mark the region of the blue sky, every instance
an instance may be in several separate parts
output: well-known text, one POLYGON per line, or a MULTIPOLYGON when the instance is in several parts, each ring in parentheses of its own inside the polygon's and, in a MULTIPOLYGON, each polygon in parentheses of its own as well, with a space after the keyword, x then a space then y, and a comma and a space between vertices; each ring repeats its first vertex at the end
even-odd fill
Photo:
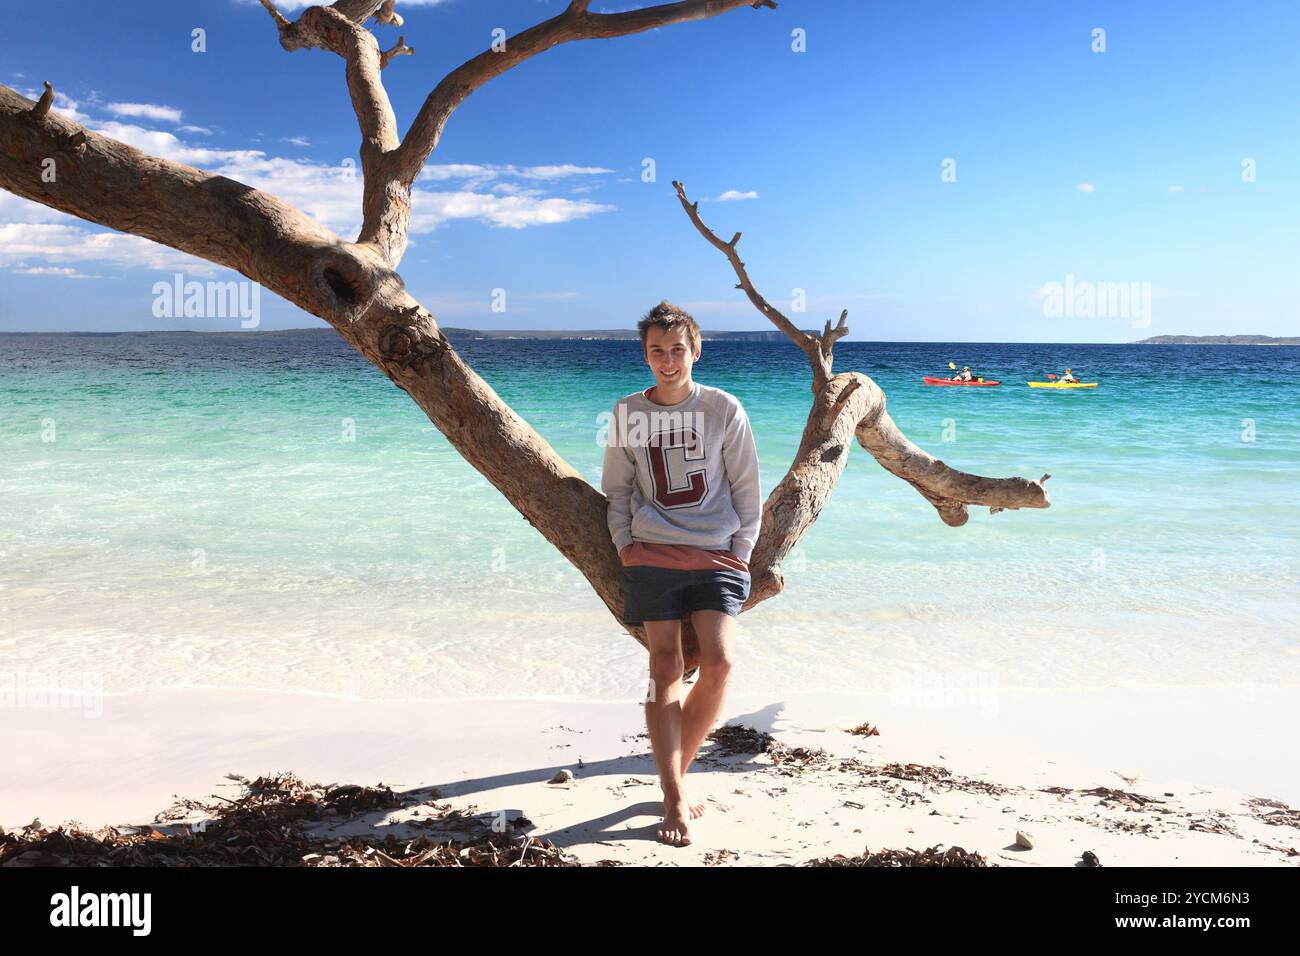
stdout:
MULTIPOLYGON (((681 178, 715 232, 744 231, 741 250, 756 286, 785 309, 801 288, 808 311, 790 316, 808 328, 848 308, 851 339, 1107 342, 1167 333, 1300 334, 1295 292, 1300 164, 1300 3, 1105 3, 782 0, 777 10, 748 9, 627 38, 566 44, 538 56, 477 91, 453 116, 417 190, 413 242, 401 269, 409 288, 444 325, 486 328, 626 328, 662 297, 689 307, 707 330, 764 328, 722 257, 689 226, 669 183, 681 178), (1073 283, 1136 282, 1151 293, 1149 316, 1045 315, 1042 289, 1071 275, 1073 283), (506 289, 507 312, 492 312, 493 289, 506 289), (646 157, 655 159, 657 182, 641 181, 646 157), (806 53, 791 50, 794 29, 806 31, 806 53), (1105 52, 1093 52, 1095 28, 1105 29, 1105 52), (955 160, 955 182, 941 176, 947 159, 955 160)), ((109 136, 276 191, 340 231, 355 227, 358 189, 343 174, 359 143, 338 57, 318 51, 284 53, 266 11, 249 0, 129 0, 104 17, 93 0, 47 0, 40 15, 9 19, 0 40, 0 82, 26 93, 50 79, 61 94, 56 107, 109 136), (206 53, 191 51, 193 28, 206 30, 206 53)), ((152 312, 154 282, 231 277, 144 241, 116 237, 0 192, 0 330, 238 329, 234 319, 159 319, 152 312)), ((404 28, 376 27, 385 48, 401 33, 417 53, 390 64, 384 78, 403 131, 440 76, 490 45, 493 27, 513 33, 563 10, 564 0, 428 0, 400 4, 404 28)), ((323 323, 267 293, 260 328, 314 327, 323 323)), ((629 0, 593 0, 593 11, 631 9, 629 0)))

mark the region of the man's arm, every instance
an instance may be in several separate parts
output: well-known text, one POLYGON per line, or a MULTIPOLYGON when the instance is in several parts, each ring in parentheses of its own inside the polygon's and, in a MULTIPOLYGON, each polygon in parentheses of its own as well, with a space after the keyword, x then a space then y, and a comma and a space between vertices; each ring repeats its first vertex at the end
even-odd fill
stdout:
POLYGON ((612 539, 618 552, 634 542, 630 528, 632 518, 630 500, 635 487, 636 469, 631 449, 624 444, 618 430, 618 404, 610 421, 602 471, 602 489, 608 500, 607 521, 612 539))
POLYGON ((748 562, 760 531, 762 511, 759 464, 755 442, 747 415, 742 406, 738 404, 726 431, 723 453, 731 494, 732 503, 740 520, 740 526, 731 541, 731 551, 743 561, 748 562))

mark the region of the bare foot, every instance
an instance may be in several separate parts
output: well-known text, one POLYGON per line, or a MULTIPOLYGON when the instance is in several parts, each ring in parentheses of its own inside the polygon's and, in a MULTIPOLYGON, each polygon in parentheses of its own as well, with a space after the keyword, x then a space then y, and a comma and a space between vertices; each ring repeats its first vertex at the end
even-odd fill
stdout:
POLYGON ((703 815, 705 811, 705 806, 702 802, 694 801, 683 789, 681 799, 682 804, 688 807, 690 818, 695 819, 703 815))
POLYGON ((677 846, 685 846, 691 843, 686 820, 686 815, 681 811, 685 800, 673 801, 665 799, 664 804, 665 811, 664 818, 659 827, 658 832, 660 841, 677 846))

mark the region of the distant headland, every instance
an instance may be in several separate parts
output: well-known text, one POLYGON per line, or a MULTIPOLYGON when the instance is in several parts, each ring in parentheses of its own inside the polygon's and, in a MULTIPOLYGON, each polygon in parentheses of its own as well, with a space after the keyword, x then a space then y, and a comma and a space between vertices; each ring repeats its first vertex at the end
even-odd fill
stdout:
POLYGON ((1166 335, 1151 337, 1132 344, 1141 345, 1300 345, 1300 337, 1277 337, 1262 335, 1246 334, 1248 335, 1214 335, 1210 336, 1166 335))

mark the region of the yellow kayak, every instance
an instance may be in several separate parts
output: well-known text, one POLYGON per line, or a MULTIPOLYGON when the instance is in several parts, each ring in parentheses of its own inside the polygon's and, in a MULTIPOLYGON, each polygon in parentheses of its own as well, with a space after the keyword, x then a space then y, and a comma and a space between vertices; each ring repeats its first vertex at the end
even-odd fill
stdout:
POLYGON ((1098 386, 1098 382, 1080 382, 1070 383, 1054 381, 1044 382, 1036 382, 1032 381, 1027 383, 1028 387, 1035 388, 1070 389, 1075 389, 1094 388, 1098 386))

